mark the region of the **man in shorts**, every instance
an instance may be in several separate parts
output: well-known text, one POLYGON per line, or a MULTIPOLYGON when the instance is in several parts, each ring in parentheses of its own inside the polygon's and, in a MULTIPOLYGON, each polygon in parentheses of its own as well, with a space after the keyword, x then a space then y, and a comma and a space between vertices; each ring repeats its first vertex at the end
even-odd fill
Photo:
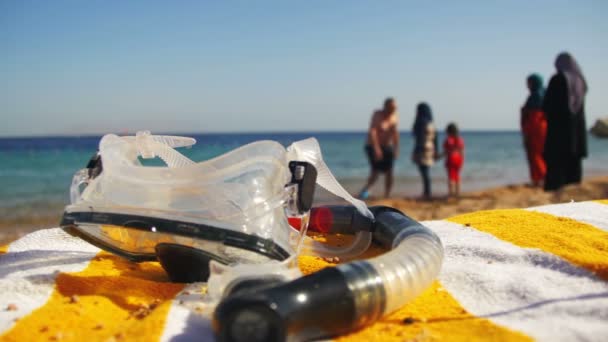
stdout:
POLYGON ((365 148, 371 168, 370 175, 366 184, 359 194, 360 199, 365 199, 369 197, 368 189, 374 184, 381 173, 385 173, 385 197, 389 197, 393 182, 393 165, 398 156, 399 151, 398 115, 396 101, 392 98, 387 98, 384 103, 383 109, 375 111, 372 117, 365 148))

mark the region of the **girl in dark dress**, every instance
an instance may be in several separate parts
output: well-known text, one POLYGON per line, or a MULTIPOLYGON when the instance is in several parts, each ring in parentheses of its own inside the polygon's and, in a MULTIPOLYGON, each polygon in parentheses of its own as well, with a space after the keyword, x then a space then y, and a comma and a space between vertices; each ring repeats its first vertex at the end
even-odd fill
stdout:
POLYGON ((415 141, 414 148, 412 155, 412 161, 417 165, 423 181, 423 199, 431 199, 431 185, 430 168, 439 155, 438 151, 437 136, 435 127, 433 123, 433 117, 431 107, 425 102, 418 104, 416 112, 416 118, 412 129, 415 141))
POLYGON ((569 53, 561 53, 557 58, 555 64, 557 72, 551 79, 544 98, 543 109, 547 117, 547 134, 544 151, 544 155, 547 166, 547 172, 544 187, 546 191, 558 190, 564 185, 574 183, 580 183, 582 176, 582 159, 587 156, 587 139, 584 109, 584 100, 588 88, 580 68, 574 58, 569 53))

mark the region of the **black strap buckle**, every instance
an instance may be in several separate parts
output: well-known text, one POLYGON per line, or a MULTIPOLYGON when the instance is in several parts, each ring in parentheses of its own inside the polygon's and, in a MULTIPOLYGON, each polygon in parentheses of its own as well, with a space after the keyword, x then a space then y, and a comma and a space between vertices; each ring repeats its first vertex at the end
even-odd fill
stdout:
POLYGON ((92 156, 87 164, 86 168, 88 169, 88 173, 89 179, 93 179, 99 175, 102 172, 103 168, 100 152, 94 152, 96 153, 92 156))
POLYGON ((317 175, 317 170, 313 165, 307 162, 297 161, 291 161, 289 164, 289 168, 292 174, 290 184, 297 184, 297 208, 300 214, 302 214, 310 210, 313 202, 317 175))

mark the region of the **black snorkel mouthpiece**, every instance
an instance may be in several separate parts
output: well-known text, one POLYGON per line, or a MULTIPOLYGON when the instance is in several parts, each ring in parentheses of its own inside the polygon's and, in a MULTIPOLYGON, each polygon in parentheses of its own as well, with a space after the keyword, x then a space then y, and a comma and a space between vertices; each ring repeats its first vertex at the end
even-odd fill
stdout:
POLYGON ((266 341, 305 341, 344 333, 378 319, 383 313, 385 297, 382 285, 373 281, 378 278, 373 267, 363 261, 334 268, 328 268, 285 284, 229 295, 215 310, 213 324, 219 341, 249 342, 266 341))
POLYGON ((210 271, 209 266, 209 262, 218 258, 200 249, 182 245, 170 243, 161 243, 155 246, 156 256, 172 282, 187 283, 206 281, 209 277, 210 271))

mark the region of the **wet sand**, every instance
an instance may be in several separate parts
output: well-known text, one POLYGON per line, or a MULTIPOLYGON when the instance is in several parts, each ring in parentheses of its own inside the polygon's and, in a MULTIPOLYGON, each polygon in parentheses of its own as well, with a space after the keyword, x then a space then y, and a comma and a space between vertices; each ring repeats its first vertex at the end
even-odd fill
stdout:
MULTIPOLYGON (((403 198, 399 197, 387 199, 372 199, 367 201, 368 205, 384 205, 396 207, 417 220, 436 220, 474 211, 505 208, 522 208, 547 204, 602 199, 608 199, 608 175, 585 180, 581 185, 572 185, 565 187, 559 192, 549 193, 524 185, 510 185, 462 194, 460 198, 437 197, 427 201, 407 197, 403 198)), ((7 218, 0 218, 0 246, 38 229, 58 226, 63 208, 60 204, 56 208, 44 208, 44 210, 34 210, 30 208, 22 208, 22 212, 7 218)))
POLYGON ((49 228, 58 226, 63 212, 64 204, 60 203, 46 205, 42 208, 38 206, 14 208, 9 215, 0 215, 0 245, 3 245, 31 232, 43 228, 49 228))
POLYGON ((367 201, 368 205, 384 205, 396 207, 417 220, 433 220, 442 219, 464 213, 485 210, 507 208, 523 208, 548 204, 576 201, 576 202, 608 198, 608 176, 602 176, 588 179, 577 185, 569 185, 556 192, 546 192, 539 188, 534 188, 527 185, 510 185, 462 194, 459 198, 438 197, 428 201, 424 201, 414 198, 398 198, 371 200, 367 201))

